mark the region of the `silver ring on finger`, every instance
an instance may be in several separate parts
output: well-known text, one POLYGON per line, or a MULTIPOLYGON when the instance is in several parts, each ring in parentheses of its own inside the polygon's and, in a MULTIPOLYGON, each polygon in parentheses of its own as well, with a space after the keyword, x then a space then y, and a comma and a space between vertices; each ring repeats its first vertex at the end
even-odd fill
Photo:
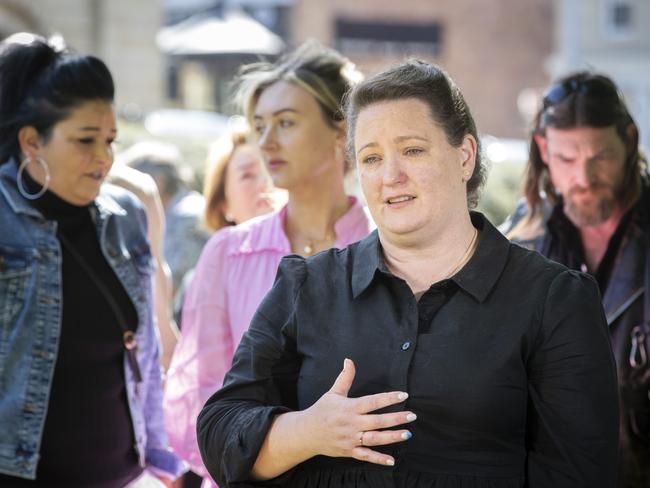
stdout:
POLYGON ((362 431, 359 436, 359 444, 360 446, 364 446, 364 437, 365 431, 362 431))

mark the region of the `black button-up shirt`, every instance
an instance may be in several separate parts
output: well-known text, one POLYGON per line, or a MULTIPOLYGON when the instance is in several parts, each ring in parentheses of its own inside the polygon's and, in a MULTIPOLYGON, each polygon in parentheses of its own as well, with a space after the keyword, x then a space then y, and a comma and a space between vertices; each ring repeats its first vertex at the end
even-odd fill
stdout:
POLYGON ((343 250, 331 250, 307 259, 292 255, 282 261, 274 287, 261 304, 236 353, 224 387, 208 401, 198 420, 198 439, 206 466, 222 487, 235 486, 364 487, 609 487, 615 485, 618 420, 616 377, 605 321, 595 280, 510 243, 481 215, 473 212, 471 221, 482 232, 479 244, 468 264, 450 279, 435 284, 417 301, 407 283, 391 274, 384 264, 377 232, 343 250), (330 389, 346 357, 354 360, 357 373, 349 395, 354 397, 395 390, 408 391, 407 403, 391 407, 387 411, 412 410, 419 418, 407 427, 414 434, 412 440, 378 448, 396 457, 395 467, 378 466, 346 458, 315 457, 267 484, 250 481, 250 471, 275 414, 308 408, 330 389))

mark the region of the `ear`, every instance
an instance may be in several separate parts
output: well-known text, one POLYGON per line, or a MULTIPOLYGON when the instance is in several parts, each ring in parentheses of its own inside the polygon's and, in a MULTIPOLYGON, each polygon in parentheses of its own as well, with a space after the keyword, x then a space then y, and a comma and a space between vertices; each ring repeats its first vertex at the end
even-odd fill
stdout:
POLYGON ((345 171, 347 172, 349 164, 347 161, 347 125, 345 121, 340 121, 336 123, 335 148, 335 154, 337 159, 345 163, 345 171))
POLYGON ((638 133, 637 129, 633 123, 630 123, 626 128, 625 132, 626 136, 624 141, 626 149, 626 159, 638 149, 638 133))
POLYGON ((221 213, 226 221, 228 221, 229 211, 229 207, 226 200, 225 199, 218 205, 218 209, 221 213))
POLYGON ((549 159, 548 154, 548 148, 547 139, 541 134, 533 134, 533 138, 539 150, 540 157, 546 166, 548 164, 549 159))
POLYGON ((345 120, 340 120, 335 123, 335 127, 338 133, 336 138, 341 138, 345 139, 347 132, 347 124, 345 120))
POLYGON ((466 134, 463 139, 459 148, 461 159, 461 171, 466 172, 471 176, 474 171, 476 162, 477 148, 478 145, 476 139, 470 134, 466 134))
POLYGON ((23 126, 18 133, 18 139, 21 152, 24 156, 34 157, 39 151, 42 146, 40 137, 34 126, 23 126))
POLYGON ((335 121, 328 119, 326 123, 328 127, 331 131, 337 144, 345 140, 346 132, 347 125, 345 120, 341 120, 335 121))

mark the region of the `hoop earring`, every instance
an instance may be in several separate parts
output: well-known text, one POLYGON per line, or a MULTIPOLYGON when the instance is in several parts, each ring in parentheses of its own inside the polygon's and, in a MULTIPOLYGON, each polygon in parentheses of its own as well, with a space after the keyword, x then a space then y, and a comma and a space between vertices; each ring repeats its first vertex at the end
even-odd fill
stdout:
POLYGON ((41 157, 36 157, 35 160, 42 166, 45 173, 45 182, 41 189, 36 193, 30 194, 24 187, 22 175, 28 164, 33 160, 28 155, 21 163, 18 169, 17 176, 17 186, 20 193, 25 199, 31 200, 35 200, 39 198, 47 191, 50 181, 50 174, 47 162, 41 157))

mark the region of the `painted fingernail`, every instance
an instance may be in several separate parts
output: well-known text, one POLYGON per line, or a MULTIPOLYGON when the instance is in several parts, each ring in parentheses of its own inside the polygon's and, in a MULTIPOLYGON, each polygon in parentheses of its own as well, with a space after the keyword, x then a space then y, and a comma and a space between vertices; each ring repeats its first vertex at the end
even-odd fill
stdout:
POLYGON ((410 440, 408 439, 412 438, 412 433, 409 431, 408 431, 401 434, 402 439, 406 440, 410 440))
POLYGON ((413 413, 409 413, 408 415, 407 413, 406 420, 409 422, 411 422, 417 419, 417 415, 413 413))
POLYGON ((408 393, 404 392, 400 392, 398 395, 398 399, 401 401, 406 400, 408 397, 409 396, 408 393))
POLYGON ((390 466, 394 466, 395 462, 394 459, 387 459, 386 462, 386 464, 390 466))

